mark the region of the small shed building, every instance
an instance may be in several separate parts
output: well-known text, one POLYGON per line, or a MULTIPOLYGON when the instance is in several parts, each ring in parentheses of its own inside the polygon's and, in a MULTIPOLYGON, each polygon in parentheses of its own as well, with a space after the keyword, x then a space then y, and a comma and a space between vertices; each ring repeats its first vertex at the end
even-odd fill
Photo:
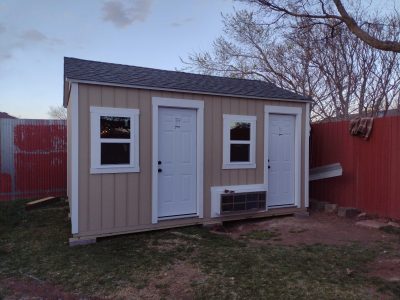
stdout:
POLYGON ((96 237, 197 224, 211 224, 229 220, 299 213, 304 213, 308 206, 309 124, 310 98, 287 91, 268 82, 203 75, 84 60, 73 58, 64 58, 64 106, 68 108, 68 195, 71 213, 72 235, 75 239, 95 239, 96 237))

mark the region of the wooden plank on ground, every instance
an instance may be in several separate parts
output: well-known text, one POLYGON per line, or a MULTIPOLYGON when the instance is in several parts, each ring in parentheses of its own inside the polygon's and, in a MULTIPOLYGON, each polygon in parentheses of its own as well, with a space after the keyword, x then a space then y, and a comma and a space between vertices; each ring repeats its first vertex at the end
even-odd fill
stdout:
POLYGON ((41 207, 45 205, 50 204, 58 200, 58 197, 47 197, 43 198, 26 203, 26 206, 25 206, 27 210, 36 208, 41 207))

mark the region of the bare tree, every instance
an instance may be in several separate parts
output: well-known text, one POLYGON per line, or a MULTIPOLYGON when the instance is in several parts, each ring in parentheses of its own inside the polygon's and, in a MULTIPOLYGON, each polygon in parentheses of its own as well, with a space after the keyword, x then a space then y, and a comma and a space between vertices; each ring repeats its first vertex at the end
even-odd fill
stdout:
POLYGON ((54 119, 65 120, 67 119, 67 109, 62 106, 50 106, 48 113, 49 116, 54 119))
MULTIPOLYGON (((383 52, 370 47, 353 36, 342 26, 335 27, 334 38, 322 38, 327 35, 326 27, 311 30, 304 32, 299 25, 297 30, 297 40, 312 41, 310 50, 303 44, 305 50, 311 52, 312 62, 317 68, 323 79, 322 81, 329 91, 330 96, 328 102, 333 110, 332 116, 343 118, 348 118, 350 114, 375 115, 385 113, 394 104, 394 100, 399 97, 400 89, 399 85, 400 79, 398 72, 400 68, 398 55, 393 52, 383 52)), ((375 28, 373 33, 377 36, 383 34, 382 28, 375 28)))
MULTIPOLYGON (((308 18, 299 18, 290 26, 279 20, 272 21, 261 11, 251 11, 241 10, 232 15, 224 16, 224 35, 214 41, 212 52, 194 53, 189 55, 187 64, 189 69, 204 73, 243 78, 259 79, 272 82, 283 88, 312 97, 315 101, 312 115, 313 119, 347 118, 352 114, 375 115, 392 107, 400 97, 399 56, 394 52, 384 52, 370 47, 350 33, 343 24, 328 26, 323 25, 317 26, 308 18)), ((400 26, 391 28, 375 26, 371 30, 375 36, 399 36, 400 26)))
MULTIPOLYGON (((304 19, 305 18, 312 20, 312 24, 320 25, 323 24, 331 28, 335 28, 339 25, 344 24, 352 34, 370 46, 377 49, 385 51, 391 51, 400 53, 400 42, 398 37, 390 39, 384 36, 377 36, 370 29, 370 25, 385 25, 376 18, 370 22, 362 20, 360 15, 352 16, 343 4, 341 0, 246 0, 244 1, 256 4, 260 7, 271 11, 277 13, 277 18, 287 17, 287 16, 304 19)), ((385 26, 392 26, 390 23, 385 26)))

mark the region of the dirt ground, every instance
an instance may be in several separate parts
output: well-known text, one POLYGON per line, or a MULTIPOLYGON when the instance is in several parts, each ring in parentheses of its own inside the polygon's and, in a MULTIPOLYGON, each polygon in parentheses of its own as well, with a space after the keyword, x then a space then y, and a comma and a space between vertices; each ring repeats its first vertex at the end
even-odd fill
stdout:
MULTIPOLYGON (((194 296, 192 288, 192 284, 200 284, 206 277, 200 270, 186 263, 178 262, 165 270, 162 270, 159 274, 152 278, 148 285, 144 288, 140 289, 129 287, 120 290, 105 299, 159 299, 166 298, 170 299, 173 295, 173 299, 193 299, 194 296)), ((4 298, 5 300, 24 299, 57 299, 69 300, 88 299, 95 300, 103 298, 90 297, 68 293, 57 287, 33 278, 24 280, 7 278, 0 281, 1 288, 12 292, 12 296, 8 296, 4 298)))
MULTIPOLYGON (((12 296, 7 292, 8 296, 4 297, 5 300, 24 299, 54 299, 75 300, 82 299, 82 297, 68 293, 57 287, 52 285, 33 278, 31 279, 23 279, 8 278, 6 279, 0 280, 0 290, 11 291, 12 296)), ((96 299, 94 298, 84 298, 87 299, 96 299)), ((1 293, 0 296, 1 299, 1 293)))
MULTIPOLYGON (((213 232, 218 234, 227 235, 235 239, 242 239, 248 235, 258 231, 266 231, 274 233, 268 240, 250 239, 248 241, 257 245, 265 243, 269 244, 288 245, 292 246, 317 244, 336 245, 342 245, 354 242, 366 244, 377 242, 383 242, 394 243, 397 247, 400 256, 400 243, 396 243, 397 237, 376 229, 362 227, 355 225, 357 219, 340 218, 333 214, 314 212, 307 218, 287 217, 281 217, 259 220, 243 221, 228 223, 221 227, 214 228, 213 232)), ((123 299, 160 299, 160 289, 162 298, 174 295, 174 299, 193 299, 193 294, 190 286, 193 281, 201 283, 207 277, 200 270, 184 263, 179 263, 163 271, 151 281, 147 287, 141 290, 127 288, 119 291, 113 296, 123 299)), ((386 258, 383 255, 367 267, 369 276, 382 278, 384 280, 394 282, 400 282, 400 259, 386 258)), ((172 247, 167 242, 163 247, 172 247)))
POLYGON ((217 229, 217 232, 224 233, 236 239, 241 238, 254 231, 263 231, 267 230, 276 233, 276 238, 268 239, 268 243, 287 245, 309 245, 314 244, 341 245, 353 242, 368 243, 379 241, 392 241, 396 237, 379 230, 362 227, 355 225, 357 219, 341 218, 333 214, 329 214, 317 212, 312 212, 310 217, 296 218, 298 217, 282 217, 272 218, 261 221, 247 221, 228 224, 221 229, 217 229))
MULTIPOLYGON (((234 239, 244 240, 254 246, 266 244, 296 246, 317 244, 334 245, 343 245, 355 242, 367 244, 379 242, 390 244, 399 253, 398 257, 386 257, 384 252, 376 260, 367 266, 368 276, 377 277, 390 282, 400 282, 400 243, 398 235, 389 234, 377 229, 366 228, 355 225, 356 219, 340 218, 332 214, 314 212, 307 218, 284 217, 229 223, 213 230, 217 234, 230 236, 234 239)), ((194 298, 193 285, 200 284, 207 279, 207 275, 198 268, 186 262, 179 261, 163 270, 153 276, 147 286, 141 289, 129 287, 116 291, 109 299, 189 299, 194 298)), ((14 278, 0 279, 0 297, 3 291, 12 291, 11 295, 4 299, 96 299, 69 293, 61 288, 41 281, 35 278, 18 279, 14 278)), ((154 245, 161 250, 176 247, 184 242, 178 238, 166 241, 161 245, 154 245)))
POLYGON ((206 275, 202 273, 200 269, 194 267, 186 263, 178 262, 166 270, 162 271, 150 281, 147 287, 139 290, 134 288, 128 287, 117 292, 110 298, 115 299, 158 299, 162 298, 175 299, 193 299, 194 297, 192 286, 194 284, 200 284, 206 277, 206 275))
POLYGON ((368 266, 369 274, 370 276, 374 277, 378 277, 390 282, 400 282, 400 259, 394 258, 389 259, 385 258, 380 258, 368 266))
POLYGON ((369 276, 373 277, 377 277, 390 282, 400 282, 400 239, 399 237, 374 228, 367 228, 356 225, 357 218, 341 218, 334 214, 330 214, 318 212, 312 212, 309 217, 304 218, 288 217, 282 217, 272 218, 261 221, 245 221, 228 224, 220 228, 216 228, 215 232, 221 234, 226 234, 235 239, 242 239, 247 236, 251 236, 255 232, 261 232, 266 231, 271 232, 270 238, 264 239, 250 239, 249 242, 256 244, 274 244, 295 246, 302 245, 322 244, 331 245, 342 245, 354 242, 365 244, 377 242, 386 243, 390 243, 395 253, 398 252, 399 258, 386 258, 384 252, 372 263, 366 267, 369 276))

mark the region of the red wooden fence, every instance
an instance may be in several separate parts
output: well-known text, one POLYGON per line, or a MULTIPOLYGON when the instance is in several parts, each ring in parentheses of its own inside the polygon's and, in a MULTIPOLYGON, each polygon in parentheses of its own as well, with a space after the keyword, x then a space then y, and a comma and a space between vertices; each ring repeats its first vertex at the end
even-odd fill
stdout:
POLYGON ((310 168, 338 162, 342 164, 344 176, 310 182, 310 197, 348 207, 356 207, 368 213, 400 220, 400 116, 375 119, 371 135, 368 141, 349 135, 349 121, 322 123, 312 125, 311 142, 311 151, 310 168))
POLYGON ((0 119, 0 200, 10 200, 20 198, 36 198, 48 196, 64 196, 66 193, 66 162, 67 158, 66 153, 66 121, 48 120, 0 119))

